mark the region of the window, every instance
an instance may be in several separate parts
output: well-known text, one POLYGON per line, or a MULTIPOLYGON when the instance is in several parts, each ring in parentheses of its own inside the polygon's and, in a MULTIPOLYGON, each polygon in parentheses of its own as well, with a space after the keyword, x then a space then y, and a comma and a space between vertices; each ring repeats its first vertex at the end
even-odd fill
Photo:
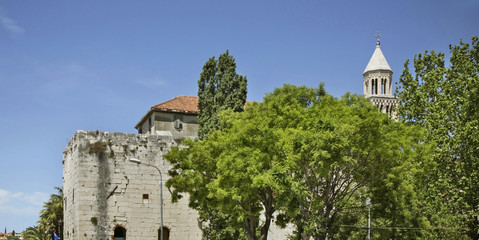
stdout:
POLYGON ((183 116, 181 115, 175 115, 174 117, 174 121, 173 123, 174 127, 177 131, 181 131, 183 128, 183 116))
POLYGON ((371 84, 372 82, 371 87, 371 93, 374 94, 378 94, 378 79, 372 79, 371 84))
POLYGON ((142 200, 144 204, 149 203, 149 194, 143 194, 142 199, 142 200))
POLYGON ((385 94, 386 92, 386 80, 385 79, 381 79, 381 94, 385 94))
MULTIPOLYGON (((163 240, 169 240, 169 236, 170 232, 168 228, 164 226, 163 227, 163 240)), ((162 228, 158 229, 158 240, 161 240, 161 229, 162 228)))
POLYGON ((115 227, 114 232, 114 240, 125 240, 126 238, 126 229, 120 226, 116 226, 118 227, 115 227))

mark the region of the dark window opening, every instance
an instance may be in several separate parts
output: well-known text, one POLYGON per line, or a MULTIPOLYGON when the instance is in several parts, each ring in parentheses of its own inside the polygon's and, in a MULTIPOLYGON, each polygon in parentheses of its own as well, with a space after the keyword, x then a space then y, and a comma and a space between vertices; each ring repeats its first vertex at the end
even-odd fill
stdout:
POLYGON ((380 90, 380 88, 378 86, 378 79, 372 79, 371 89, 372 87, 371 92, 372 94, 376 94, 376 95, 378 94, 378 90, 380 90))
MULTIPOLYGON (((170 231, 169 230, 167 227, 163 227, 163 240, 169 240, 170 231)), ((161 240, 161 229, 158 229, 158 240, 161 240)))
POLYGON ((386 92, 386 80, 385 79, 381 79, 381 94, 385 94, 386 92))
POLYGON ((126 229, 122 227, 119 226, 114 229, 114 240, 125 240, 126 238, 126 229))

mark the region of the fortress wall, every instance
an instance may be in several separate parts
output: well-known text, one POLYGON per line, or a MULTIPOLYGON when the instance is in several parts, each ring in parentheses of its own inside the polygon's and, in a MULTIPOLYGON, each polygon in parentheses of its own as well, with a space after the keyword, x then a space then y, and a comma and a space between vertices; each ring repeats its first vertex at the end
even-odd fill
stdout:
MULTIPOLYGON (((163 176, 163 183, 169 178, 167 172, 171 165, 162 157, 175 143, 171 138, 154 135, 148 135, 104 132, 94 131, 77 131, 72 138, 64 152, 63 162, 64 166, 64 203, 65 207, 64 226, 64 239, 112 239, 114 228, 120 226, 126 229, 126 239, 158 239, 158 231, 160 227, 160 198, 159 173, 155 168, 140 164, 129 162, 128 158, 137 158, 160 169, 163 176)), ((201 231, 198 226, 197 217, 197 212, 189 208, 185 198, 176 204, 171 203, 171 195, 164 186, 163 191, 163 206, 164 225, 170 229, 170 239, 201 239, 201 231)))

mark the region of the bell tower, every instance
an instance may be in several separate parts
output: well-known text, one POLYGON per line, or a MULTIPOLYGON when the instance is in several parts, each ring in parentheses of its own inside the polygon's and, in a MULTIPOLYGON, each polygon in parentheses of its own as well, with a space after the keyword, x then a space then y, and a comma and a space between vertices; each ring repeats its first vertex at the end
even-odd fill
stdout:
POLYGON ((367 98, 375 105, 376 105, 381 112, 386 113, 395 118, 395 109, 397 102, 397 100, 392 93, 392 76, 393 72, 390 67, 380 48, 380 36, 378 33, 376 36, 377 40, 376 47, 374 52, 366 68, 363 73, 364 95, 367 98))

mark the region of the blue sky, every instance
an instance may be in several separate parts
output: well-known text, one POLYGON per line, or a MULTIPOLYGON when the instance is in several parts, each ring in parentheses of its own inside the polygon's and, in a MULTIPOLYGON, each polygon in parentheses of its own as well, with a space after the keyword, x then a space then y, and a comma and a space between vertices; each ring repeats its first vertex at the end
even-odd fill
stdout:
POLYGON ((219 55, 228 49, 236 59, 238 73, 248 76, 248 101, 261 101, 265 94, 284 84, 304 85, 314 87, 325 81, 327 91, 338 97, 347 92, 362 94, 362 74, 375 48, 377 31, 381 32, 381 48, 394 73, 394 82, 400 77, 404 61, 425 50, 434 50, 447 53, 449 44, 458 44, 460 39, 470 43, 471 37, 479 35, 479 0, 449 1, 428 0, 384 1, 215 1, 129 1, 119 0, 91 1, 14 1, 0 0, 0 230, 19 231, 36 224, 42 203, 62 182, 62 153, 74 132, 79 129, 135 133, 134 126, 150 107, 179 95, 197 95, 197 82, 203 65, 210 57, 219 55))

